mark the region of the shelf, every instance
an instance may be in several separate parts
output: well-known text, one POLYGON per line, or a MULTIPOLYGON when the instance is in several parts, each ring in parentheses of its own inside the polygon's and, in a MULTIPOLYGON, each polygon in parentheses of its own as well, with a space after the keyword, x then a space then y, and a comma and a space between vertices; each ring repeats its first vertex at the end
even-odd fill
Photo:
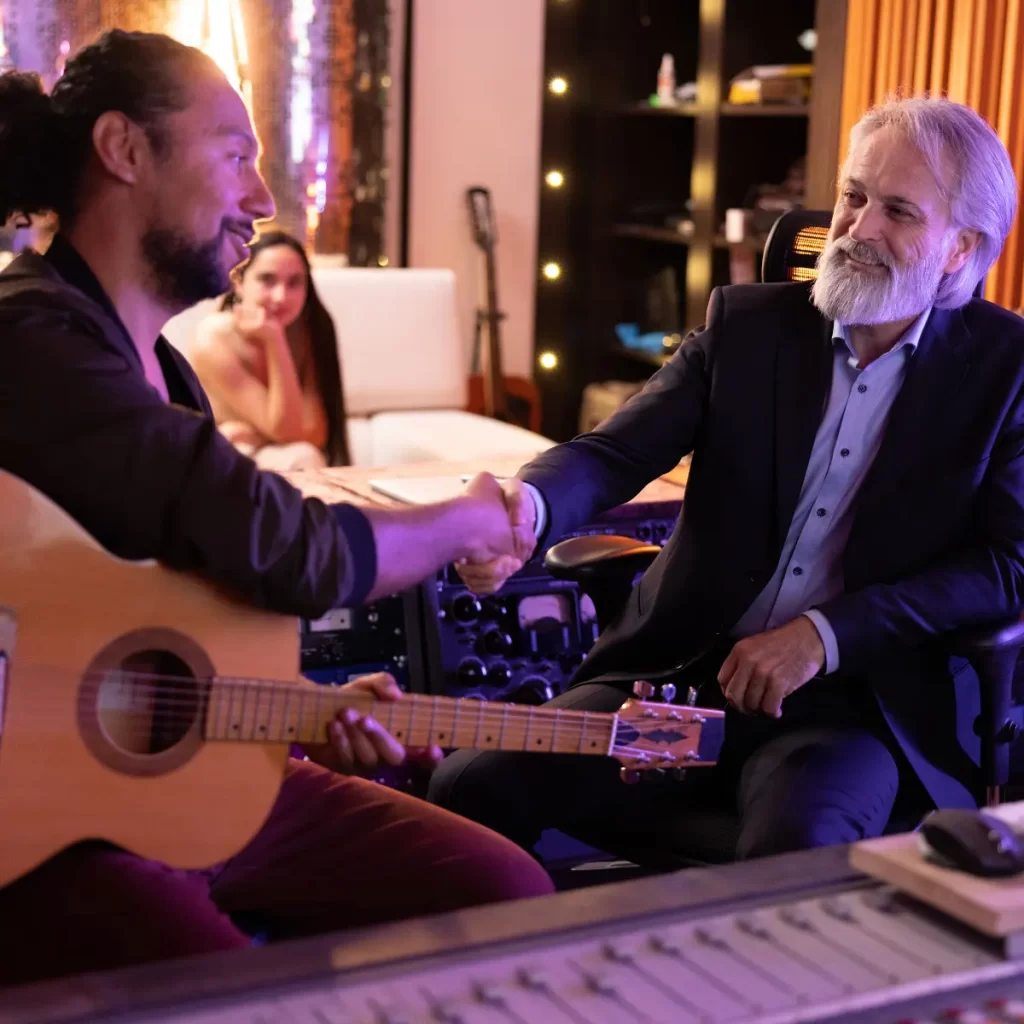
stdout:
MULTIPOLYGON (((774 103, 770 104, 741 104, 721 103, 719 109, 720 116, 739 117, 808 117, 809 109, 807 104, 774 103)), ((654 106, 644 100, 621 105, 616 108, 619 112, 628 114, 694 118, 702 111, 699 105, 694 103, 684 103, 671 107, 654 106)))
POLYGON ((808 117, 809 108, 807 104, 738 104, 722 103, 720 107, 720 114, 724 116, 747 117, 808 117))
POLYGON ((747 236, 742 242, 736 243, 729 242, 723 234, 716 234, 713 240, 713 246, 717 249, 728 249, 736 245, 747 248, 757 253, 763 252, 767 240, 767 236, 747 236))
POLYGON ((661 355, 637 349, 632 349, 617 342, 610 342, 608 348, 613 352, 625 358, 659 369, 668 361, 672 353, 661 355))
POLYGON ((683 103, 672 106, 661 106, 653 105, 646 101, 640 101, 620 105, 616 108, 620 113, 676 117, 694 117, 698 112, 698 105, 691 103, 683 103))
POLYGON ((647 240, 670 245, 688 246, 692 239, 672 229, 642 224, 619 223, 613 226, 612 231, 615 236, 647 240))

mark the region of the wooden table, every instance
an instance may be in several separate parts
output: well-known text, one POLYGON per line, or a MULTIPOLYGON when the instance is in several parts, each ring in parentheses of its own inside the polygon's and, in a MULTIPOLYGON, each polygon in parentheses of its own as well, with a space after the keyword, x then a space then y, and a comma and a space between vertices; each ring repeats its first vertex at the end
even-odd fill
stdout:
MULTIPOLYGON (((429 462, 380 467, 349 467, 281 473, 308 497, 316 497, 328 503, 349 503, 397 508, 401 503, 374 490, 371 480, 449 477, 487 471, 499 476, 512 476, 521 466, 519 459, 494 459, 474 462, 429 462)), ((630 503, 679 503, 683 498, 688 467, 682 466, 650 483, 630 503)))

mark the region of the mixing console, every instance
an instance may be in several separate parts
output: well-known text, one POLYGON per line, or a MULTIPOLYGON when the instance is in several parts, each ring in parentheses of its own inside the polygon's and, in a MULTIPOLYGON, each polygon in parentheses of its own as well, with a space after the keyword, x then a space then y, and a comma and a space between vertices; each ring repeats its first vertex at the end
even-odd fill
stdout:
POLYGON ((789 1022, 830 1020, 1024 1022, 1024 964, 1005 958, 1002 946, 880 885, 851 874, 835 850, 822 850, 765 861, 646 879, 373 930, 361 934, 257 950, 232 960, 210 961, 207 988, 191 964, 188 999, 173 1005, 128 973, 135 1005, 99 1005, 96 992, 117 992, 116 985, 87 984, 50 1004, 48 1020, 82 1020, 88 992, 104 1019, 193 1024, 633 1024, 735 1021, 789 1022))

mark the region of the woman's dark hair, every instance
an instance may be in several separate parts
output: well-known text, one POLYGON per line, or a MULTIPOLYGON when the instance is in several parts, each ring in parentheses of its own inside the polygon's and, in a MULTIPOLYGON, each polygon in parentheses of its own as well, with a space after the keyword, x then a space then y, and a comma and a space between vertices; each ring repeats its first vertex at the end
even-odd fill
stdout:
POLYGON ((71 58, 49 96, 37 75, 11 71, 0 76, 0 170, 0 222, 6 223, 11 216, 55 212, 66 228, 78 211, 82 178, 92 152, 92 131, 97 119, 107 111, 119 111, 144 128, 157 155, 165 155, 170 146, 163 125, 165 115, 184 110, 190 103, 189 84, 202 74, 217 73, 216 65, 202 52, 163 35, 112 30, 71 58))
MULTIPOLYGON (((241 279, 262 251, 279 246, 286 246, 298 255, 304 265, 306 280, 306 299, 299 318, 306 327, 320 394, 327 423, 327 439, 325 451, 329 464, 333 466, 348 465, 350 461, 347 438, 347 426, 336 332, 332 318, 323 304, 315 287, 308 257, 301 243, 294 236, 282 231, 272 231, 262 234, 250 249, 250 257, 237 273, 241 279)), ((237 294, 233 291, 225 295, 220 304, 221 309, 231 309, 237 301, 237 294)))

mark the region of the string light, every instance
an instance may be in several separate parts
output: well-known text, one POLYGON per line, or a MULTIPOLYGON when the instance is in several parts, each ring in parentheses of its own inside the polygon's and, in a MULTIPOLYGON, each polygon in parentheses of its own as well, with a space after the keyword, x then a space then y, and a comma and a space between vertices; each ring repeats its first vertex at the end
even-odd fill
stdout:
POLYGON ((552 261, 544 264, 542 271, 545 278, 552 281, 556 280, 560 277, 562 272, 561 267, 557 262, 552 261))
POLYGON ((564 183, 564 174, 558 170, 550 170, 545 177, 545 181, 548 186, 555 189, 562 187, 564 183))
POLYGON ((564 95, 568 89, 568 84, 565 78, 559 76, 551 79, 549 83, 549 90, 556 95, 564 95))
POLYGON ((538 363, 541 368, 547 371, 551 371, 557 368, 559 361, 557 354, 551 351, 543 351, 538 358, 538 363))

